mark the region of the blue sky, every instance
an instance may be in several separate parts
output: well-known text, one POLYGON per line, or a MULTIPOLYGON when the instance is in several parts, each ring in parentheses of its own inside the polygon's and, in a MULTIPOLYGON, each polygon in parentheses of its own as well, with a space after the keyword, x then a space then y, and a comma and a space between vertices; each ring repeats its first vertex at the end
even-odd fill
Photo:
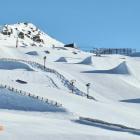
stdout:
POLYGON ((95 47, 124 47, 135 48, 139 49, 140 43, 140 0, 1 0, 0 3, 1 7, 0 8, 0 24, 22 22, 27 21, 33 23, 52 36, 65 43, 75 42, 83 48, 87 49, 95 47))

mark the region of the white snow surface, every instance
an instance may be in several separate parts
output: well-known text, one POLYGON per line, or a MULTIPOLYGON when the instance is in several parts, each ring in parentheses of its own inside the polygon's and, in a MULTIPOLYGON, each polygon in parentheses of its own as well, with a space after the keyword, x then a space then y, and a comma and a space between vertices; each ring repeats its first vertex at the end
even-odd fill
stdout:
POLYGON ((64 48, 62 43, 52 38, 43 32, 41 30, 41 37, 45 40, 44 44, 36 43, 36 46, 32 46, 33 41, 29 38, 19 39, 18 49, 16 46, 16 32, 15 27, 22 31, 26 32, 30 30, 32 35, 36 34, 31 30, 37 28, 31 23, 27 26, 21 22, 20 24, 8 25, 9 28, 15 29, 13 35, 9 36, 0 34, 0 85, 7 85, 15 89, 24 91, 31 94, 54 101, 62 105, 62 107, 58 107, 40 100, 29 97, 30 96, 20 95, 13 91, 9 91, 8 89, 0 87, 0 125, 4 126, 4 130, 0 132, 0 139, 3 140, 47 140, 52 140, 56 139, 61 140, 75 140, 79 139, 84 140, 140 140, 140 110, 139 112, 140 104, 140 57, 132 57, 120 55, 104 55, 98 57, 90 53, 84 52, 80 50, 72 48, 64 48), (83 117, 100 120, 106 122, 114 124, 120 124, 124 126, 134 128, 138 130, 138 132, 132 131, 132 132, 114 129, 110 126, 107 127, 103 125, 94 123, 90 124, 86 123, 82 123, 79 119, 79 117, 83 117), (84 95, 80 94, 76 94, 70 90, 71 85, 69 84, 71 80, 74 80, 74 86, 78 89, 77 92, 85 93, 84 95), (91 84, 89 91, 89 95, 95 98, 97 100, 89 99, 85 96, 87 92, 86 86, 87 82, 91 84), (67 63, 59 63, 55 60, 59 60, 64 57, 67 63), (46 70, 44 70, 44 56, 46 56, 46 70), (26 85, 16 81, 18 80, 25 81, 26 85), (49 51, 49 54, 44 52, 49 51), (47 70, 49 67, 51 71, 47 70))

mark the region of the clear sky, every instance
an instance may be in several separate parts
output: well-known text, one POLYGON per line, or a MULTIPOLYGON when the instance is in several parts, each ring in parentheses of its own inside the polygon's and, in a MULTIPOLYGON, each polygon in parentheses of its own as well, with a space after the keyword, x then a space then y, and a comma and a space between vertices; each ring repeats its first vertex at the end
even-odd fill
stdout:
POLYGON ((0 24, 5 24, 5 23, 9 24, 19 22, 25 22, 23 21, 31 22, 39 27, 50 35, 63 42, 66 43, 76 42, 79 46, 84 47, 87 49, 94 47, 124 47, 137 48, 139 51, 140 45, 140 0, 0 0, 0 24))

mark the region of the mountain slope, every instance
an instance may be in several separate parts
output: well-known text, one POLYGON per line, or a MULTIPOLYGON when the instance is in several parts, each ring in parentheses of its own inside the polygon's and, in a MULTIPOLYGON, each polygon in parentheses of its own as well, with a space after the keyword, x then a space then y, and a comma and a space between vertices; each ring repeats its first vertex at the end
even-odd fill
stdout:
POLYGON ((104 55, 100 57, 97 57, 90 53, 87 53, 74 48, 65 48, 64 44, 50 37, 38 29, 31 23, 19 23, 21 24, 6 25, 2 32, 4 32, 8 29, 8 33, 12 28, 12 33, 9 35, 5 33, 0 33, 0 84, 7 85, 34 95, 60 103, 67 112, 61 112, 55 111, 51 113, 48 112, 46 105, 36 101, 30 102, 30 99, 19 96, 14 96, 4 90, 1 93, 1 103, 4 103, 0 107, 0 119, 2 124, 6 127, 6 131, 2 135, 4 140, 10 139, 10 137, 18 136, 14 139, 18 140, 23 134, 28 139, 51 139, 59 138, 60 139, 96 139, 94 140, 103 139, 139 139, 139 133, 135 135, 131 133, 114 130, 110 127, 100 127, 99 124, 85 124, 76 120, 80 117, 84 117, 101 120, 113 124, 119 124, 139 129, 140 123, 140 114, 139 110, 140 104, 140 78, 139 74, 140 68, 140 59, 137 57, 133 57, 118 55, 104 55), (43 110, 47 112, 22 112, 14 110, 20 106, 22 111, 25 106, 20 105, 20 101, 22 103, 26 102, 29 103, 27 108, 33 108, 34 111, 38 111, 43 110), (15 99, 13 111, 5 110, 4 106, 7 101, 7 109, 11 109, 10 103, 12 105, 15 99), (24 122, 28 127, 28 131, 25 133, 17 130, 25 127, 24 122), (18 39, 18 47, 16 47, 17 39, 17 32, 20 36, 18 39), (90 83, 89 94, 86 85, 87 83, 90 83), (40 109, 32 104, 39 104, 40 109), (89 96, 93 96, 96 100, 89 98, 89 96), (40 37, 34 38, 37 34, 40 37), (44 63, 44 56, 46 56, 46 59, 44 63), (16 118, 13 126, 14 120, 13 116, 16 118), (74 87, 71 85, 73 81, 74 87), (14 125, 16 127, 11 130, 14 125), (8 115, 11 117, 4 117, 8 115), (62 61, 56 62, 61 59, 62 61))
POLYGON ((9 25, 5 25, 1 27, 2 33, 2 34, 6 35, 7 34, 11 37, 17 38, 17 35, 18 37, 23 39, 23 44, 30 45, 35 45, 46 46, 50 46, 50 47, 54 45, 55 46, 63 46, 64 44, 51 37, 42 31, 37 28, 36 26, 31 23, 16 23, 18 24, 9 25))

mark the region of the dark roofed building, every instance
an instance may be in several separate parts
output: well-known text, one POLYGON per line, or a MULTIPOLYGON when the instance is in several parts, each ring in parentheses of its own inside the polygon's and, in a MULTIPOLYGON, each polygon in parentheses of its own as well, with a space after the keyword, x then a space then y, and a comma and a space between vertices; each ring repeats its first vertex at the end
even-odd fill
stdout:
POLYGON ((64 45, 64 47, 77 48, 76 44, 74 43, 70 43, 72 44, 68 44, 64 45))

